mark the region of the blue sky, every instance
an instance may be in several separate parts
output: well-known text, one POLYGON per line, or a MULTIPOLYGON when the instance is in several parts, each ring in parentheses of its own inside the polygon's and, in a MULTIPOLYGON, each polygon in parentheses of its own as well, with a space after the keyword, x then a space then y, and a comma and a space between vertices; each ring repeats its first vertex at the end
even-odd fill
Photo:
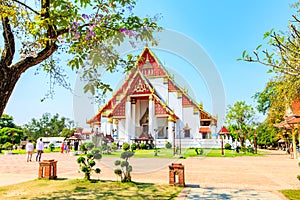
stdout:
MULTIPOLYGON (((159 13, 162 16, 158 23, 165 28, 176 31, 190 38, 203 47, 219 71, 225 91, 226 99, 226 105, 231 104, 237 101, 245 100, 249 104, 255 105, 255 101, 251 98, 255 92, 261 91, 271 76, 265 72, 269 69, 263 65, 236 61, 245 49, 250 52, 263 42, 263 34, 273 28, 276 30, 287 30, 288 21, 294 12, 289 5, 295 1, 285 0, 208 0, 189 0, 185 1, 173 0, 139 0, 134 11, 141 16, 154 15, 159 13)), ((73 119, 73 94, 61 88, 57 88, 54 99, 50 99, 43 102, 40 101, 44 96, 49 87, 47 80, 46 74, 34 75, 36 68, 32 68, 23 74, 14 91, 4 112, 13 116, 16 123, 19 125, 29 122, 32 118, 40 118, 43 113, 48 112, 53 114, 58 113, 63 116, 73 119)), ((188 75, 184 75, 190 86, 196 94, 197 102, 203 101, 205 110, 211 112, 212 107, 211 98, 203 80, 196 80, 188 75)), ((154 51, 162 62, 180 74, 184 74, 185 69, 184 66, 189 64, 182 60, 173 57, 164 52, 154 51)), ((71 74, 70 79, 71 84, 74 85, 76 76, 71 74)))

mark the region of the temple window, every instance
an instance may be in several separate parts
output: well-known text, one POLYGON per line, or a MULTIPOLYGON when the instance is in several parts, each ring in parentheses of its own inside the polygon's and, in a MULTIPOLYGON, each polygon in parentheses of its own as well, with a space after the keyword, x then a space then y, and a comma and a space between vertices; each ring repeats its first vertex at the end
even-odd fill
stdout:
POLYGON ((185 138, 189 138, 190 136, 190 129, 187 130, 186 128, 184 131, 184 136, 185 138))

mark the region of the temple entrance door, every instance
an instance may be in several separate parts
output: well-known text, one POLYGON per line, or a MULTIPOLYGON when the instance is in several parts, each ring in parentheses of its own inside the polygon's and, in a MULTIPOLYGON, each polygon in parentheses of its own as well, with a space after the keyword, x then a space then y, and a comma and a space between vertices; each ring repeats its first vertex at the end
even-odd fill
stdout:
POLYGON ((148 134, 149 127, 148 124, 142 124, 142 133, 144 133, 148 134))

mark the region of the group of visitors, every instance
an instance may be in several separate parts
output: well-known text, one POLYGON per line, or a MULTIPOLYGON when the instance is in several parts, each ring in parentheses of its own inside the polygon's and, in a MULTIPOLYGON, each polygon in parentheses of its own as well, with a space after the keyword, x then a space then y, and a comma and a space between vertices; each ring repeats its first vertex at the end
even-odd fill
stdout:
POLYGON ((70 142, 64 143, 66 142, 62 142, 60 149, 60 152, 63 153, 64 153, 64 151, 67 153, 71 152, 70 151, 70 142))
MULTIPOLYGON (((42 140, 42 138, 39 138, 41 139, 37 142, 36 147, 37 152, 36 157, 36 161, 39 161, 40 163, 42 154, 44 151, 44 144, 42 140)), ((31 162, 32 161, 32 157, 34 150, 34 146, 32 142, 32 140, 29 140, 27 144, 26 145, 27 158, 27 162, 31 162)))
MULTIPOLYGON (((40 138, 36 145, 37 154, 36 155, 36 161, 40 162, 41 160, 42 153, 44 152, 44 144, 42 140, 42 138, 40 138)), ((26 145, 27 158, 27 162, 31 162, 32 160, 32 156, 34 152, 34 145, 32 142, 32 140, 29 140, 26 145)), ((60 148, 60 152, 63 153, 69 153, 71 148, 71 145, 69 141, 67 142, 62 142, 62 144, 60 148)), ((74 149, 76 152, 79 148, 79 141, 75 140, 77 141, 74 141, 74 149)))

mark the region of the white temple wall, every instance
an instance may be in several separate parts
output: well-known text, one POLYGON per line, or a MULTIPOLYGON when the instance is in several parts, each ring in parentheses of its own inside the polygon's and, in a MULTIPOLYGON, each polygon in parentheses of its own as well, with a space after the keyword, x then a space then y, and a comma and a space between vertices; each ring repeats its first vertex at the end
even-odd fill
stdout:
POLYGON ((151 83, 155 89, 159 94, 161 98, 165 101, 168 101, 168 84, 164 84, 163 81, 165 79, 161 78, 152 78, 150 79, 149 79, 151 83))
POLYGON ((121 119, 120 121, 119 119, 118 128, 118 139, 121 140, 125 140, 125 119, 121 119))
POLYGON ((182 112, 182 97, 178 98, 177 93, 178 92, 169 92, 169 101, 168 106, 172 109, 174 110, 175 115, 179 117, 181 119, 183 117, 182 112))
POLYGON ((198 138, 199 136, 199 132, 200 122, 199 115, 198 113, 194 114, 193 109, 193 107, 184 107, 183 110, 183 121, 184 125, 183 129, 187 123, 189 128, 190 128, 190 138, 198 138))
POLYGON ((168 134, 167 130, 168 132, 167 126, 168 128, 168 119, 166 118, 156 118, 157 126, 155 126, 155 129, 159 130, 157 132, 156 138, 167 138, 168 134))

